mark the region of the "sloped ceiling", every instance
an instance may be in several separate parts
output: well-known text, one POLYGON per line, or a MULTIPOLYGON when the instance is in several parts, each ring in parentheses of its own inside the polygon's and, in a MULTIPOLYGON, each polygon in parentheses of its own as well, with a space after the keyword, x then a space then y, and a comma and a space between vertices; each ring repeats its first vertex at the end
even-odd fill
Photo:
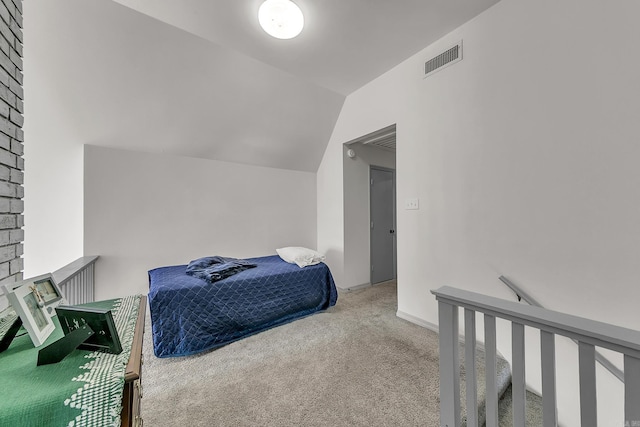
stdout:
MULTIPOLYGON (((82 143, 313 172, 317 169, 346 96, 497 2, 493 0, 321 0, 296 0, 306 16, 306 25, 301 35, 293 40, 277 40, 265 34, 257 23, 257 10, 262 0, 29 0, 38 3, 25 11, 25 62, 40 71, 25 69, 25 77, 38 71, 37 81, 59 98, 56 120, 67 125, 82 143)), ((30 89, 27 81, 25 85, 28 106, 30 89)))
POLYGON ((346 95, 370 81, 496 3, 497 0, 295 0, 305 16, 305 27, 300 36, 291 40, 277 40, 266 35, 257 23, 257 11, 263 0, 113 0, 217 44, 239 52, 337 93, 346 95))

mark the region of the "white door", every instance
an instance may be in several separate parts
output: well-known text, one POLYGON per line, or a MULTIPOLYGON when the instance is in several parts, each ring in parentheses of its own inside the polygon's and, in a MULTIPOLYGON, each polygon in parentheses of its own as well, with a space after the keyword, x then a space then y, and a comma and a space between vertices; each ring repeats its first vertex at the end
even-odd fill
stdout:
POLYGON ((395 200, 395 174, 394 170, 371 166, 370 171, 370 211, 371 231, 370 235, 371 271, 371 283, 373 284, 395 279, 396 273, 395 200))

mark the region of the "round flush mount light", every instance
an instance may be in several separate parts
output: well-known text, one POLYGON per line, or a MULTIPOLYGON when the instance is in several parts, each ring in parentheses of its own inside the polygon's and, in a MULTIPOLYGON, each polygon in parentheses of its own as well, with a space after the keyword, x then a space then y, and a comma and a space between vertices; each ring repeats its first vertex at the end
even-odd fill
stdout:
POLYGON ((304 17, 301 10, 296 4, 289 0, 266 0, 260 7, 258 13, 258 19, 261 26, 265 32, 274 37, 280 39, 290 39, 295 37, 300 34, 304 26, 304 17))

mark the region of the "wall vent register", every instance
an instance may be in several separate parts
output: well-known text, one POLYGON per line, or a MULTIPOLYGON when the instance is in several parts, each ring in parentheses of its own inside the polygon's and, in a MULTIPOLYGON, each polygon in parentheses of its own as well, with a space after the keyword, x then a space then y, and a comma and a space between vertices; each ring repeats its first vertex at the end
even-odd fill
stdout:
POLYGON ((457 44, 425 62, 423 78, 424 78, 446 67, 454 64, 462 60, 462 39, 457 44))

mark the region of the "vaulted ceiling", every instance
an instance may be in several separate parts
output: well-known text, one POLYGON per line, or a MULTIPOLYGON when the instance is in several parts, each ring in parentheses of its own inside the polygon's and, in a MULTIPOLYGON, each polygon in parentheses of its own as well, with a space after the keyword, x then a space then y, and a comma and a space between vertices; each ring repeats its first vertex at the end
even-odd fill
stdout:
POLYGON ((53 3, 47 0, 25 9, 26 60, 33 70, 46 70, 46 75, 34 77, 32 81, 44 79, 62 95, 54 113, 57 123, 74 120, 68 125, 83 143, 313 172, 317 170, 346 96, 377 77, 491 6, 499 0, 295 0, 305 15, 305 27, 299 37, 289 40, 279 40, 264 34, 257 21, 257 10, 263 0, 69 0, 53 3))
POLYGON ((289 40, 279 40, 266 35, 258 25, 257 12, 262 0, 113 0, 133 9, 210 41, 216 44, 243 54, 314 84, 342 95, 347 95, 365 84, 496 3, 498 0, 311 0, 295 0, 305 15, 305 27, 299 37, 289 40))

